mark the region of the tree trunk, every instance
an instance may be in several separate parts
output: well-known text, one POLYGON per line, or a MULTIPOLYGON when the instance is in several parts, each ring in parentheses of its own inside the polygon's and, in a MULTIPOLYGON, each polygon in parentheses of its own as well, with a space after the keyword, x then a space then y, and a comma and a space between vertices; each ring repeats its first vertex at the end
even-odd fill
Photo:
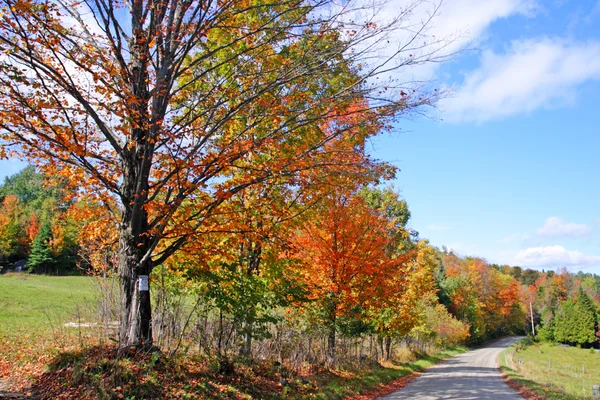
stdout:
POLYGON ((122 204, 118 258, 121 293, 120 348, 127 348, 134 346, 144 350, 152 347, 151 307, 149 285, 149 277, 154 265, 150 254, 152 248, 148 214, 146 208, 150 186, 149 184, 155 148, 155 140, 159 125, 151 121, 163 120, 153 105, 153 111, 149 114, 150 93, 148 89, 149 73, 148 65, 149 57, 149 47, 147 39, 144 35, 141 8, 132 10, 132 30, 134 34, 129 43, 132 102, 131 132, 129 141, 120 154, 123 172, 120 194, 122 204))
MULTIPOLYGON (((253 277, 259 273, 262 251, 262 246, 260 243, 249 240, 247 244, 247 249, 246 251, 242 245, 241 252, 241 260, 243 263, 244 257, 247 257, 247 264, 246 273, 249 279, 253 279, 253 277)), ((245 339, 244 343, 240 349, 239 354, 242 356, 250 358, 251 356, 251 347, 252 343, 254 322, 256 315, 256 308, 257 304, 247 304, 248 310, 246 314, 245 329, 245 339)), ((257 224, 258 228, 262 227, 262 221, 257 224)))
POLYGON ((336 344, 336 322, 337 312, 337 297, 335 292, 329 292, 329 298, 326 305, 328 313, 329 321, 327 340, 326 361, 326 366, 332 370, 335 366, 336 344))
POLYGON ((246 357, 250 358, 251 356, 252 336, 253 337, 252 331, 253 327, 253 322, 254 321, 250 320, 246 322, 246 329, 244 342, 239 351, 240 356, 246 357))
POLYGON ((335 366, 336 344, 336 334, 335 323, 332 323, 329 327, 327 339, 326 366, 332 370, 335 366))
POLYGON ((134 346, 138 348, 148 349, 152 347, 151 306, 149 290, 140 290, 142 284, 147 282, 148 271, 146 267, 146 271, 128 270, 125 274, 121 274, 121 293, 122 297, 121 304, 120 337, 120 347, 129 347, 134 346), (140 276, 144 277, 145 282, 140 282, 140 276))
POLYGON ((149 277, 153 268, 152 258, 148 255, 151 244, 148 233, 148 216, 144 206, 146 195, 136 195, 136 190, 147 188, 149 166, 145 166, 141 175, 135 167, 129 167, 124 178, 122 188, 125 199, 130 199, 125 204, 121 217, 118 257, 118 268, 120 280, 121 296, 121 309, 119 333, 119 347, 123 349, 134 346, 139 349, 147 350, 153 346, 149 277))
POLYGON ((151 314, 151 305, 148 279, 152 269, 151 259, 141 264, 140 249, 133 247, 122 235, 119 254, 119 270, 121 294, 121 313, 119 339, 119 347, 126 348, 135 347, 139 349, 150 349, 153 345, 151 314))
POLYGON ((223 315, 222 310, 219 310, 219 331, 218 338, 217 351, 220 358, 222 351, 222 347, 223 327, 223 315))
POLYGON ((390 336, 386 336, 384 340, 385 340, 385 360, 388 361, 390 360, 391 356, 391 347, 392 341, 390 336))

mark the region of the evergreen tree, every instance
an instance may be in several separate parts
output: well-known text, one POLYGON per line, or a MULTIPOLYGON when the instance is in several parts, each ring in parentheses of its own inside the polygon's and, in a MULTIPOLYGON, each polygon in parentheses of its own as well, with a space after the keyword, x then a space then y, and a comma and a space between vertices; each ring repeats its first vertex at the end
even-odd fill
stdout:
POLYGON ((41 226, 37 236, 35 238, 32 243, 31 249, 27 264, 29 272, 38 271, 43 267, 45 269, 53 263, 53 260, 49 244, 51 237, 51 228, 50 224, 47 220, 41 226))
POLYGON ((537 336, 536 334, 537 339, 543 342, 555 342, 554 329, 554 319, 550 319, 545 325, 541 326, 538 324, 535 329, 537 336))
POLYGON ((559 309, 555 317, 554 324, 554 333, 555 339, 559 342, 580 345, 589 345, 595 343, 597 339, 595 335, 596 318, 594 312, 587 308, 587 305, 580 298, 577 303, 570 298, 560 305, 559 309))
POLYGON ((451 304, 451 299, 447 289, 445 286, 446 275, 444 267, 442 262, 440 261, 439 265, 434 274, 436 282, 438 300, 440 304, 444 305, 447 308, 449 308, 451 304))
POLYGON ((592 300, 588 294, 584 291, 582 287, 580 287, 578 293, 578 302, 580 303, 581 307, 585 309, 587 311, 596 315, 598 310, 597 307, 592 300))
MULTIPOLYGON (((584 310, 589 314, 593 316, 593 332, 598 332, 599 328, 599 316, 600 310, 594 302, 586 292, 580 286, 578 294, 578 303, 583 310, 584 310)), ((589 343, 593 344, 597 341, 597 337, 592 337, 589 343)))

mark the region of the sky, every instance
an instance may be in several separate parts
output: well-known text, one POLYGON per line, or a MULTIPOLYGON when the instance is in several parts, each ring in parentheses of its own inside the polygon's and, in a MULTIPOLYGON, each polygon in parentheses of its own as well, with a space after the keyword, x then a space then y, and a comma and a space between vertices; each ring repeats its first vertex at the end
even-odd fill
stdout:
MULTIPOLYGON (((565 267, 570 271, 600 272, 600 184, 600 131, 600 32, 596 29, 600 18, 600 0, 445 0, 431 26, 431 33, 439 37, 452 36, 457 38, 448 50, 466 49, 449 61, 424 67, 417 75, 432 80, 434 85, 447 89, 449 94, 423 117, 401 119, 391 132, 371 140, 369 150, 374 157, 395 164, 400 170, 392 184, 408 202, 412 215, 410 226, 436 246, 445 246, 461 255, 482 257, 491 262, 548 270, 565 267)), ((16 160, 0 160, 0 179, 19 171, 25 164, 16 160)), ((391 0, 383 12, 401 9, 408 0, 391 0)))
POLYGON ((445 2, 436 23, 445 27, 445 21, 459 15, 469 50, 437 68, 431 75, 437 85, 451 89, 451 95, 440 101, 429 117, 398 121, 391 133, 372 141, 370 149, 375 158, 394 163, 400 170, 393 185, 407 201, 412 213, 411 227, 436 246, 444 245, 462 255, 483 257, 490 262, 549 270, 565 267, 570 271, 600 272, 600 187, 597 180, 600 175, 600 32, 596 29, 600 18, 600 0, 556 0, 535 1, 513 0, 458 0, 445 2))

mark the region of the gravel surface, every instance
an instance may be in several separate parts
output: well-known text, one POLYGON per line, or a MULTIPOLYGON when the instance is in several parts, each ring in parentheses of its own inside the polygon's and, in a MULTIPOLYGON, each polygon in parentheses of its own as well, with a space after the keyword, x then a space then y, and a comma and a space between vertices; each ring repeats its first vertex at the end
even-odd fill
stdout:
POLYGON ((456 356, 429 369, 413 382, 396 392, 380 399, 390 400, 413 399, 434 400, 432 399, 467 399, 514 400, 523 399, 514 390, 505 384, 498 369, 497 360, 498 354, 507 347, 523 337, 513 337, 500 340, 485 347, 456 356))

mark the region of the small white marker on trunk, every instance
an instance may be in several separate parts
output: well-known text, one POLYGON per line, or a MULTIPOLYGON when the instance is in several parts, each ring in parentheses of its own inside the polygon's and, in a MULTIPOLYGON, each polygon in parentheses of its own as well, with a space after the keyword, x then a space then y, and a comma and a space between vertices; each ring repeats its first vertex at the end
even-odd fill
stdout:
POLYGON ((139 284, 139 291, 149 291, 149 276, 147 275, 140 275, 138 280, 139 284))

